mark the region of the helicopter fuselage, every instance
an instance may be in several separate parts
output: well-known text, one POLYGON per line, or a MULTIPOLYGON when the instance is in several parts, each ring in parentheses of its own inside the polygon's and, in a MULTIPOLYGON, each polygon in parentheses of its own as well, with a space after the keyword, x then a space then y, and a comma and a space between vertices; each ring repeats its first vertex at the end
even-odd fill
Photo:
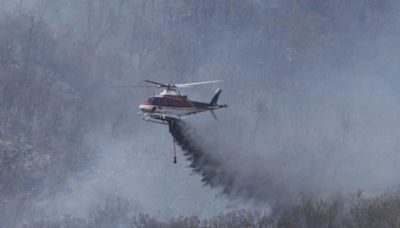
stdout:
POLYGON ((184 117, 190 115, 198 113, 207 111, 211 111, 222 108, 227 107, 226 105, 218 105, 217 102, 218 97, 221 91, 217 89, 217 91, 210 103, 199 102, 190 100, 185 96, 177 94, 170 94, 166 93, 151 97, 144 103, 139 106, 139 115, 141 115, 143 119, 152 122, 161 123, 165 123, 169 120, 179 120, 184 117))

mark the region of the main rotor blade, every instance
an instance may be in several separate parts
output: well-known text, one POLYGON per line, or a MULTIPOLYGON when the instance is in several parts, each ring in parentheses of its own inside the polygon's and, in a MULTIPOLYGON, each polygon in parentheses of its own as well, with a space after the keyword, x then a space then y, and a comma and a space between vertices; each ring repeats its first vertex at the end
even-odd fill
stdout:
POLYGON ((137 88, 146 87, 159 88, 159 86, 153 85, 146 85, 148 86, 144 85, 122 85, 118 87, 127 87, 132 88, 130 87, 137 88))
POLYGON ((224 80, 213 80, 215 81, 211 81, 197 82, 193 83, 179 84, 177 84, 173 85, 178 88, 185 88, 194 86, 199 85, 207 84, 216 83, 222 82, 224 80))
POLYGON ((162 83, 149 80, 143 80, 146 82, 150 83, 163 87, 170 87, 167 85, 162 83))

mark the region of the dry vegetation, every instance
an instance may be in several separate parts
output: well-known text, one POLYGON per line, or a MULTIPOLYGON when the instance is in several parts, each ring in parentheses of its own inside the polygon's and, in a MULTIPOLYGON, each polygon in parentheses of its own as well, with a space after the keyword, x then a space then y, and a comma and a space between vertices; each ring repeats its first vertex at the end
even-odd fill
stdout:
POLYGON ((48 221, 44 220, 23 226, 27 228, 80 227, 102 227, 106 228, 117 227, 140 228, 243 228, 298 228, 302 227, 329 228, 377 228, 375 227, 389 228, 400 227, 400 198, 398 193, 392 193, 374 198, 365 198, 360 195, 349 198, 344 198, 338 197, 332 200, 327 201, 321 200, 301 199, 296 204, 280 209, 276 215, 270 215, 257 212, 237 211, 219 215, 208 219, 202 219, 195 216, 174 218, 167 221, 160 221, 146 214, 138 214, 134 213, 129 202, 116 198, 111 198, 101 207, 93 211, 89 219, 66 217, 56 220, 48 221))

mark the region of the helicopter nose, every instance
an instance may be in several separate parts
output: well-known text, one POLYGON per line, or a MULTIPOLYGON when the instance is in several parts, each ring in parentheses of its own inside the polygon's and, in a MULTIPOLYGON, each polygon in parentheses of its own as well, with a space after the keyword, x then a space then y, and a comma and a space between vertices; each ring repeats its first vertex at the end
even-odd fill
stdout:
POLYGON ((154 108, 150 105, 143 104, 139 106, 139 110, 145 112, 149 112, 154 108))

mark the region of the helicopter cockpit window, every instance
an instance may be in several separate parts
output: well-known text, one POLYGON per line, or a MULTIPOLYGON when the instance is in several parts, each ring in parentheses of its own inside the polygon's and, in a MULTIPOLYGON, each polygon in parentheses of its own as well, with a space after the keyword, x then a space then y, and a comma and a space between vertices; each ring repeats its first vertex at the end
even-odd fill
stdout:
POLYGON ((148 102, 152 104, 153 105, 158 105, 156 106, 162 105, 161 99, 156 97, 152 97, 148 99, 148 102))

